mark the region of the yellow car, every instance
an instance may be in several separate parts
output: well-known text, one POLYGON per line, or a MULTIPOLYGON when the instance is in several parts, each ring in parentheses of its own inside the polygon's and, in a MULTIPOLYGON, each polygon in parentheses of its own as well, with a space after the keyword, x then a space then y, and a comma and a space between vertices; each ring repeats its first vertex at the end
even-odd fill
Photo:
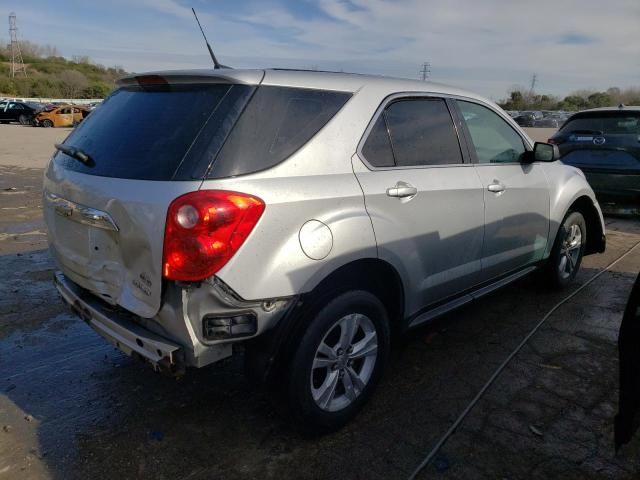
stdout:
POLYGON ((76 125, 82 121, 89 113, 89 110, 82 106, 76 105, 66 105, 62 106, 55 106, 44 110, 38 113, 35 117, 36 124, 43 127, 71 127, 76 125))

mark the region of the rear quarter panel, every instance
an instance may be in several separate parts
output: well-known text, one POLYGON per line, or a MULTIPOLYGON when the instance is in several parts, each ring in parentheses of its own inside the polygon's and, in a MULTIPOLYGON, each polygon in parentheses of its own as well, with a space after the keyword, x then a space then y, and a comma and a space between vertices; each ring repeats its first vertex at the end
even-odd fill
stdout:
POLYGON ((351 159, 361 135, 377 105, 366 108, 372 102, 354 95, 337 115, 309 142, 281 164, 262 172, 233 178, 204 180, 201 189, 222 189, 248 193, 262 199, 266 205, 264 213, 253 231, 236 254, 216 275, 245 300, 254 300, 290 296, 310 291, 329 274, 346 263, 364 258, 376 258, 377 254, 375 239, 370 219, 365 209, 363 193, 352 170, 351 159), (331 230, 331 249, 325 258, 315 260, 306 255, 301 245, 300 230, 308 220, 319 220, 331 230))

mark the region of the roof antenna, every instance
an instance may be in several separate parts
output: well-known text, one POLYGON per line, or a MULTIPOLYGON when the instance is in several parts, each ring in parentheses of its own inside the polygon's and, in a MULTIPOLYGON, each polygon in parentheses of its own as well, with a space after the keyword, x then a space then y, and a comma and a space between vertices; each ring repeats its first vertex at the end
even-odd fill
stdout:
POLYGON ((200 23, 194 8, 191 8, 194 16, 199 27, 206 44, 209 53, 214 65, 214 69, 231 68, 227 66, 223 65, 218 62, 208 41, 200 23))

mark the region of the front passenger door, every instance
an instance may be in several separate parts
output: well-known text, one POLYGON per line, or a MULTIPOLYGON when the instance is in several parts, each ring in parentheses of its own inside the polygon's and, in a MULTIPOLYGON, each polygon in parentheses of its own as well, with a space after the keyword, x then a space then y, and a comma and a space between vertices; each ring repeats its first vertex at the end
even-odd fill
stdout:
POLYGON ((545 251, 549 229, 549 194, 548 183, 541 165, 537 163, 522 163, 523 155, 526 149, 523 139, 509 123, 489 107, 475 102, 456 100, 465 127, 465 132, 475 160, 475 165, 484 189, 485 219, 484 243, 482 257, 482 281, 488 281, 541 260, 545 251))

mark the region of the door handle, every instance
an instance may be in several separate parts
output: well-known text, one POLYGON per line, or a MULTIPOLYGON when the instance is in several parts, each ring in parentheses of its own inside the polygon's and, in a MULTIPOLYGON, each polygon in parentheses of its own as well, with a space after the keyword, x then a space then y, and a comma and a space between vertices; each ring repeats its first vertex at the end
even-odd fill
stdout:
POLYGON ((488 191, 495 193, 499 193, 505 191, 506 187, 505 185, 496 181, 494 181, 494 183, 489 184, 487 188, 488 191))
POLYGON ((401 183, 400 182, 393 187, 387 188, 386 192, 387 196, 392 197, 399 198, 414 197, 417 193, 417 189, 409 184, 401 183))

